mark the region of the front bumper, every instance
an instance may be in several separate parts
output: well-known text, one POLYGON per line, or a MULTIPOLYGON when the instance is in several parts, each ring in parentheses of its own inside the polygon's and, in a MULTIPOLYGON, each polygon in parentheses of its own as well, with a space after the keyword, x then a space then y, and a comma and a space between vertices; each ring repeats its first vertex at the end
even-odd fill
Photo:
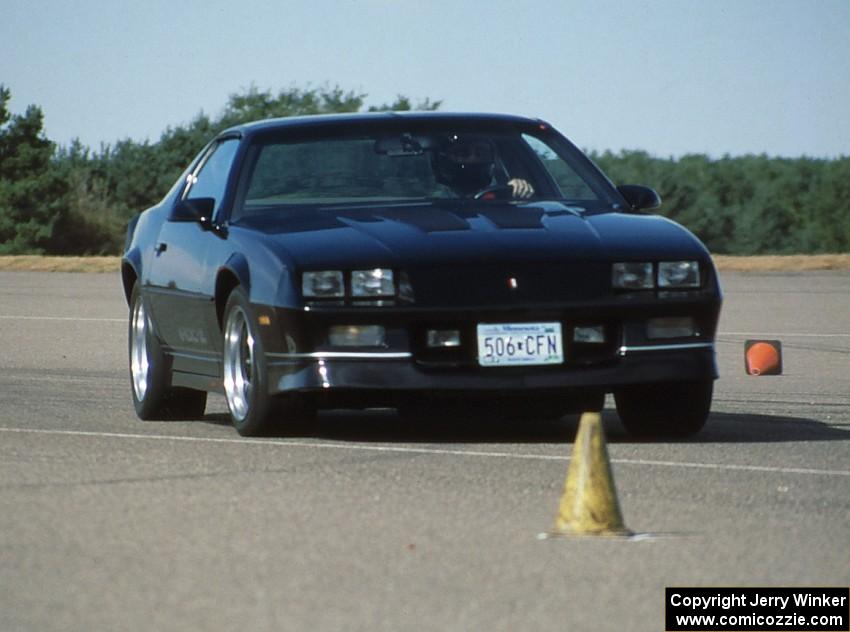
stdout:
POLYGON ((343 308, 322 310, 257 307, 258 313, 268 315, 262 331, 270 392, 322 392, 332 400, 334 392, 360 395, 372 405, 391 404, 402 395, 415 392, 478 393, 496 392, 514 395, 554 394, 584 392, 612 392, 624 386, 657 382, 710 380, 718 377, 713 341, 721 302, 719 293, 707 292, 677 301, 623 297, 604 304, 597 301, 565 306, 544 305, 478 310, 343 308), (526 367, 481 367, 477 360, 476 323, 500 322, 509 323, 560 321, 564 334, 564 364, 526 367), (387 328, 387 345, 384 349, 336 348, 327 345, 327 329, 334 324, 376 324, 387 328), (645 336, 647 318, 689 315, 698 323, 700 335, 683 339, 651 340, 645 336), (425 333, 430 327, 460 329, 462 346, 456 350, 437 351, 427 348, 425 333), (605 345, 595 347, 573 343, 568 333, 577 325, 603 324, 607 337, 605 345))
POLYGON ((297 354, 266 354, 270 388, 273 392, 330 390, 361 391, 364 396, 370 393, 378 402, 385 393, 388 405, 395 396, 412 391, 479 392, 494 391, 513 394, 542 392, 573 391, 583 389, 610 392, 624 386, 644 383, 714 379, 718 376, 713 343, 691 343, 678 345, 661 345, 625 348, 614 361, 583 367, 484 368, 457 370, 434 370, 418 366, 408 354, 331 353, 297 354))

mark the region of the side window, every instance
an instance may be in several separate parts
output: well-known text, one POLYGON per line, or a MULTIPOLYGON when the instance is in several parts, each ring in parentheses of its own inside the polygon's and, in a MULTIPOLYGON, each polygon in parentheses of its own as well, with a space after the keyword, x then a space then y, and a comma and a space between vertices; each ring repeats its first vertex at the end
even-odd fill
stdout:
POLYGON ((570 165, 561 158, 546 144, 540 139, 524 134, 523 139, 530 146, 561 190, 564 198, 576 200, 598 200, 597 196, 586 182, 574 171, 570 165))
POLYGON ((238 139, 228 139, 221 142, 216 146, 211 155, 207 157, 198 171, 190 177, 190 185, 184 197, 188 199, 203 198, 214 198, 216 202, 214 214, 217 212, 223 197, 234 156, 239 144, 238 139))

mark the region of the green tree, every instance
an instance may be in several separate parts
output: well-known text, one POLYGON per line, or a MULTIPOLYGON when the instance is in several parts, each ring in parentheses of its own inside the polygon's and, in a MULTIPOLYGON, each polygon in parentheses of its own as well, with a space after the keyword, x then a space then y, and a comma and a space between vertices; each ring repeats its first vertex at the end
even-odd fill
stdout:
POLYGON ((231 94, 222 116, 215 121, 215 127, 221 129, 260 119, 335 113, 356 112, 362 109, 367 94, 344 90, 338 86, 326 86, 309 89, 302 89, 295 87, 281 90, 275 95, 268 91, 261 91, 252 85, 246 92, 231 94))
POLYGON ((407 97, 403 95, 397 95, 396 99, 393 103, 374 106, 369 106, 368 112, 395 111, 434 111, 439 109, 442 104, 441 100, 432 101, 428 98, 421 100, 415 104, 407 97))
POLYGON ((58 220, 46 250, 52 254, 64 255, 71 254, 87 254, 104 255, 119 252, 123 241, 122 236, 126 226, 126 218, 109 194, 102 161, 93 158, 89 149, 75 139, 68 148, 59 148, 56 153, 55 161, 68 188, 64 201, 65 211, 58 220))
POLYGON ((711 251, 720 254, 772 254, 846 252, 850 249, 850 156, 827 161, 805 158, 792 159, 750 155, 713 160, 703 155, 686 155, 677 160, 652 157, 645 152, 624 152, 617 154, 607 152, 591 155, 616 184, 640 183, 655 187, 663 198, 661 213, 683 224, 695 233, 711 251))
MULTIPOLYGON (((306 88, 291 87, 274 92, 253 86, 230 95, 221 113, 213 117, 202 112, 186 124, 166 128, 158 140, 138 142, 127 138, 93 152, 76 141, 66 148, 56 149, 42 133, 42 111, 31 105, 23 115, 12 116, 6 108, 10 92, 0 85, 0 253, 45 252, 61 254, 120 253, 126 223, 133 215, 158 202, 204 145, 218 132, 256 119, 363 111, 437 110, 442 102, 425 99, 416 102, 401 94, 391 103, 366 105, 367 94, 327 85, 306 88)), ((776 158, 752 155, 714 159, 697 153, 676 159, 655 157, 644 151, 599 152, 590 155, 616 184, 637 183, 656 187, 664 202, 659 212, 689 227, 715 253, 740 254, 850 252, 850 156, 833 160, 776 158)))
POLYGON ((34 252, 43 252, 52 240, 54 229, 64 212, 63 199, 68 187, 53 163, 54 144, 47 139, 43 132, 43 113, 36 105, 30 105, 22 115, 11 115, 7 107, 11 94, 9 89, 0 84, 0 253, 11 254, 34 252))

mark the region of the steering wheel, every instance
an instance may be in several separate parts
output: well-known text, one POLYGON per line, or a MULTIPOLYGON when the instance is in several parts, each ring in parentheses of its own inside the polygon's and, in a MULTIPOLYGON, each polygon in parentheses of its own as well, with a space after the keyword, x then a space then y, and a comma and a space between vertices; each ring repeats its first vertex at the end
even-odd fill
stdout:
POLYGON ((509 199, 513 199, 513 187, 507 184, 496 184, 487 187, 477 192, 473 197, 474 200, 509 199))

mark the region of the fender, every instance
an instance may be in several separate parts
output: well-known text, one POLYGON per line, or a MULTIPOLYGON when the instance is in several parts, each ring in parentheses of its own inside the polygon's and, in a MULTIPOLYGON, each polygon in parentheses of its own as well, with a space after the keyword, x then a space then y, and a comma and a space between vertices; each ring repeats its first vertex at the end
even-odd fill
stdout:
POLYGON ((240 252, 233 252, 227 260, 224 265, 219 268, 216 276, 220 277, 224 271, 229 271, 235 277, 239 284, 244 287, 250 296, 251 286, 251 278, 249 265, 244 255, 240 252))
POLYGON ((224 310, 227 298, 234 287, 242 285, 250 296, 251 279, 249 266, 243 254, 235 251, 222 266, 217 270, 213 297, 219 329, 223 328, 224 310))
POLYGON ((123 250, 125 253, 129 250, 135 231, 137 225, 142 214, 137 214, 129 220, 126 233, 125 242, 123 250))
POLYGON ((138 248, 134 247, 133 249, 126 252, 122 258, 121 269, 122 282, 126 301, 129 307, 133 285, 140 277, 142 264, 141 261, 141 254, 138 248))

